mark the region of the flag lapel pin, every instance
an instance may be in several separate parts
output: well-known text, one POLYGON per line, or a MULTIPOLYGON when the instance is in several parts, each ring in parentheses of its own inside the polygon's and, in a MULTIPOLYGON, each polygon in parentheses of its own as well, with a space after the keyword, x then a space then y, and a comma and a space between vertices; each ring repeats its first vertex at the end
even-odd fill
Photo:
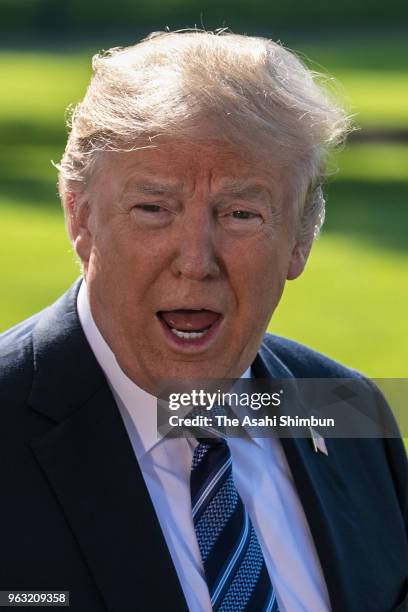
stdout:
POLYGON ((309 427, 310 432, 314 450, 316 453, 320 452, 328 456, 328 452, 324 438, 315 430, 311 427, 309 427))

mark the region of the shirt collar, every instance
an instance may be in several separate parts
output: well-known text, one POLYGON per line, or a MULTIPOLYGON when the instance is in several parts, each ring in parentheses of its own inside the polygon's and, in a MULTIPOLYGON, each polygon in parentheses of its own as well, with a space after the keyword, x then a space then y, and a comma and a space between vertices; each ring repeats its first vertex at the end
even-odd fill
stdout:
MULTIPOLYGON (((119 400, 131 419, 140 439, 140 448, 135 449, 138 459, 144 454, 149 452, 162 438, 157 432, 157 421, 156 417, 157 403, 157 398, 144 390, 131 380, 120 367, 114 354, 100 332, 93 318, 90 308, 85 280, 83 280, 77 298, 77 309, 80 322, 87 340, 99 364, 105 375, 115 397, 119 400)), ((249 368, 242 374, 241 378, 251 378, 251 368, 249 368)))

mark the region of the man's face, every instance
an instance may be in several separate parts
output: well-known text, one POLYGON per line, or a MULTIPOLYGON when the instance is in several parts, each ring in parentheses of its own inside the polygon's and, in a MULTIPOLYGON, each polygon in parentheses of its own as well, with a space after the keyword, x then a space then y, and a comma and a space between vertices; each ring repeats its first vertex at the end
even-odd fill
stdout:
POLYGON ((286 278, 294 278, 303 270, 303 256, 295 244, 295 210, 285 191, 285 178, 282 170, 220 146, 162 142, 158 148, 111 154, 90 182, 87 211, 70 227, 76 250, 83 261, 92 312, 97 325, 125 373, 140 386, 154 393, 158 381, 176 378, 238 378, 254 358, 271 315, 280 300, 286 278))

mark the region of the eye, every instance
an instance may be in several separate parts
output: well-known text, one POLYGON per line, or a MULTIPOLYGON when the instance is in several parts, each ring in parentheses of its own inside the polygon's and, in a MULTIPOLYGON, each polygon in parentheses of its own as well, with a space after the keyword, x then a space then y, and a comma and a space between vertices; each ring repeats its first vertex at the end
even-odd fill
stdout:
POLYGON ((241 235, 256 232, 261 228, 264 222, 263 215, 259 212, 239 208, 235 209, 231 209, 228 211, 222 212, 219 217, 221 224, 228 232, 241 235))
POLYGON ((261 216, 257 214, 250 211, 242 210, 236 210, 229 214, 235 219, 242 220, 249 220, 260 217, 261 216))
POLYGON ((160 205, 152 204, 140 204, 133 207, 137 209, 150 213, 158 213, 164 211, 164 210, 160 205))
POLYGON ((174 216, 168 206, 155 203, 141 203, 132 206, 131 210, 132 216, 136 224, 137 224, 141 227, 152 228, 161 228, 167 226, 172 220, 174 216))

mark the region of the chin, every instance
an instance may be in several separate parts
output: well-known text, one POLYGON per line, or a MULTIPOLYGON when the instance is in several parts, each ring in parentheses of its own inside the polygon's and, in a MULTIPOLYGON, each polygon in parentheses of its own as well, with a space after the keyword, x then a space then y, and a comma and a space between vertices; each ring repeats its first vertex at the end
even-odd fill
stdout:
POLYGON ((217 365, 212 362, 205 363, 197 361, 181 361, 174 364, 166 364, 166 366, 162 372, 162 380, 181 379, 204 379, 223 378, 229 376, 229 368, 224 364, 217 365))

